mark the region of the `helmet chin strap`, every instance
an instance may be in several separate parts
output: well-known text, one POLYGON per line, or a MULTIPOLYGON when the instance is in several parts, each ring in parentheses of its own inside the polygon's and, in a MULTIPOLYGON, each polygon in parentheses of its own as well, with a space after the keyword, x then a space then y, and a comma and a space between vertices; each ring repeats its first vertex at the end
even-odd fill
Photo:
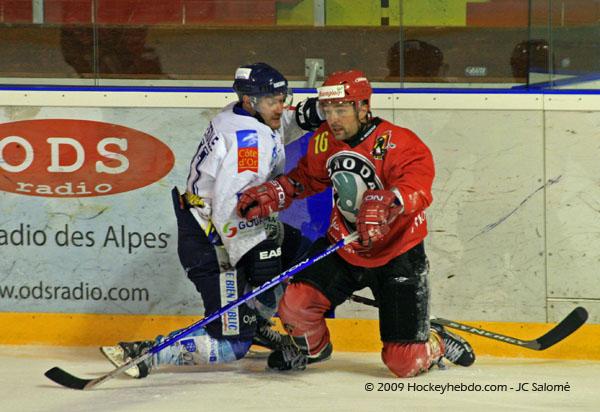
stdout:
POLYGON ((359 112, 361 103, 357 102, 355 108, 356 106, 356 116, 358 121, 360 125, 359 128, 359 132, 363 130, 364 130, 364 128, 369 126, 372 120, 372 113, 369 109, 366 114, 366 116, 364 122, 361 121, 359 117, 359 112))
POLYGON ((262 116, 261 115, 259 111, 255 110, 255 112, 254 117, 260 122, 266 125, 266 123, 262 116))
POLYGON ((259 112, 258 107, 259 103, 258 100, 259 98, 255 96, 249 96, 250 100, 250 105, 254 111, 258 113, 259 112))
POLYGON ((254 112, 253 117, 257 119, 260 123, 267 125, 268 127, 272 127, 269 125, 268 125, 262 116, 259 111, 254 108, 253 107, 254 112))
POLYGON ((243 102, 243 98, 241 101, 242 107, 243 108, 255 118, 260 122, 266 125, 266 123, 264 119, 256 108, 256 102, 254 102, 252 97, 248 96, 249 97, 250 97, 249 107, 243 107, 247 105, 243 102), (248 110, 247 109, 249 108, 252 110, 253 114, 248 110))
POLYGON ((372 119, 372 115, 370 111, 369 111, 365 120, 365 122, 361 122, 358 118, 358 112, 357 115, 357 119, 359 123, 359 127, 356 133, 347 139, 345 140, 352 140, 358 135, 359 135, 369 128, 371 124, 372 119))

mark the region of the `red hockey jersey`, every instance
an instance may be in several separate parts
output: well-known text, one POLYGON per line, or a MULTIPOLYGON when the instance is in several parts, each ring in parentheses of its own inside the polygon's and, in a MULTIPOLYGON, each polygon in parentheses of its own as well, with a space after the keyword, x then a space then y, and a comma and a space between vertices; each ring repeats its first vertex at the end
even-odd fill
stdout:
POLYGON ((411 131, 375 117, 370 127, 347 141, 337 141, 326 121, 317 129, 308 146, 307 153, 288 175, 304 186, 300 199, 322 191, 333 185, 334 202, 329 231, 330 237, 337 238, 335 225, 344 224, 346 233, 354 232, 356 218, 362 202, 363 193, 369 189, 394 190, 405 210, 390 224, 390 232, 380 241, 373 244, 369 250, 357 253, 354 248, 347 246, 338 252, 342 258, 353 265, 365 267, 378 267, 412 248, 423 240, 427 234, 425 211, 432 201, 431 188, 435 172, 432 154, 426 145, 411 131))

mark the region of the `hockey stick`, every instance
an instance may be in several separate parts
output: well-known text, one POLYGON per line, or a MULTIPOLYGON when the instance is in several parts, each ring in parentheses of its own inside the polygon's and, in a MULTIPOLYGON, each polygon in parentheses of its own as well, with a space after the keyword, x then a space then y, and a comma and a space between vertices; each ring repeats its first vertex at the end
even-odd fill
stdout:
MULTIPOLYGON (((569 336, 585 323, 588 317, 588 313, 584 307, 577 307, 552 329, 542 336, 536 339, 530 340, 523 340, 483 329, 442 318, 432 318, 430 322, 472 334, 533 350, 541 351, 549 348, 569 336)), ((378 307, 376 300, 356 295, 351 295, 350 300, 371 306, 378 307)))
POLYGON ((68 388, 82 390, 89 390, 106 381, 127 370, 133 366, 145 361, 155 354, 196 330, 204 326, 217 319, 230 310, 239 306, 294 275, 298 272, 329 255, 333 253, 347 244, 358 239, 358 234, 354 232, 329 247, 324 251, 316 256, 305 259, 259 287, 245 294, 235 301, 231 302, 211 314, 187 327, 158 345, 150 348, 148 352, 133 359, 107 374, 95 379, 85 379, 79 378, 69 373, 58 367, 54 367, 45 372, 45 376, 56 383, 68 388))

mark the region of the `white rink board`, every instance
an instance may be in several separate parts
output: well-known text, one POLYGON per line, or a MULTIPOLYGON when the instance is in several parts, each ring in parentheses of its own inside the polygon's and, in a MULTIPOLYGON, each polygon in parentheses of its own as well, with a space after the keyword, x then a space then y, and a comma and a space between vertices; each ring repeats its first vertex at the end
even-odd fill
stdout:
POLYGON ((437 172, 433 190, 434 202, 428 212, 430 233, 426 245, 431 264, 431 279, 434 312, 455 319, 503 319, 515 321, 528 321, 544 318, 545 287, 544 264, 544 193, 537 189, 544 184, 542 116, 538 111, 486 111, 454 110, 450 111, 412 111, 401 114, 403 121, 425 140, 434 154, 437 172))
MULTIPOLYGON (((518 95, 446 94, 434 101, 434 95, 376 94, 374 113, 415 131, 432 149, 436 162, 437 176, 434 185, 434 202, 428 213, 430 235, 425 243, 431 263, 432 313, 458 319, 551 322, 562 318, 551 304, 560 302, 561 312, 588 301, 591 322, 600 322, 597 269, 600 258, 599 202, 600 149, 597 130, 600 119, 595 97, 518 95), (426 110, 419 108, 419 102, 427 101, 426 110)), ((175 185, 182 187, 186 179, 188 164, 201 132, 217 109, 208 108, 231 97, 208 92, 206 101, 196 94, 189 100, 179 93, 166 96, 168 103, 153 95, 146 98, 136 93, 117 99, 122 108, 105 107, 105 97, 92 94, 100 107, 60 107, 85 105, 85 98, 53 93, 33 97, 0 92, 0 104, 14 104, 0 108, 0 123, 19 120, 61 117, 92 120, 119 124, 148 133, 165 143, 175 154, 175 166, 162 180, 137 190, 110 196, 75 199, 51 199, 0 193, 0 228, 16 228, 21 221, 49 232, 59 230, 67 224, 79 231, 94 231, 100 238, 110 225, 141 233, 152 232, 169 234, 168 246, 163 249, 138 248, 132 254, 120 248, 1 247, 0 285, 86 283, 102 287, 141 287, 150 291, 149 302, 121 302, 98 300, 0 300, 0 310, 21 312, 195 314, 202 310, 199 298, 180 267, 176 254, 175 222, 170 203, 169 189, 175 185), (39 107, 32 104, 47 100, 56 107, 39 107), (142 108, 131 107, 143 98, 142 108)), ((377 318, 377 310, 355 304, 339 307, 337 317, 377 318)))
POLYGON ((0 123, 22 120, 61 118, 98 121, 126 126, 152 135, 167 145, 175 155, 175 167, 161 180, 139 189, 108 196, 59 199, 27 196, 4 192, 0 193, 0 229, 10 232, 20 228, 42 231, 47 234, 47 242, 42 246, 1 246, 0 251, 0 285, 17 287, 28 286, 31 296, 27 299, 0 299, 0 310, 19 312, 171 314, 198 314, 201 309, 200 299, 192 284, 187 279, 177 257, 177 233, 170 192, 174 185, 185 188, 189 162, 209 118, 215 114, 217 110, 199 109, 174 109, 23 107, 6 107, 0 110, 0 123), (94 246, 58 246, 56 239, 57 233, 66 229, 73 235, 74 231, 89 233, 94 240, 94 246), (150 242, 137 248, 129 248, 129 233, 164 235, 167 243, 150 242), (109 300, 107 294, 110 288, 127 288, 121 293, 125 300, 109 300), (135 302, 133 288, 146 289, 148 296, 146 300, 144 291, 135 302), (71 288, 70 299, 60 298, 64 292, 63 285, 71 288), (98 300, 93 288, 100 288, 104 295, 98 300), (124 246, 121 237, 122 227, 127 234, 124 246), (53 298, 35 299, 41 295, 53 298))
POLYGON ((563 175, 560 190, 548 192, 547 214, 548 230, 548 294, 550 299, 581 298, 600 298, 600 216, 600 112, 546 112, 546 148, 547 168, 550 175, 563 175))

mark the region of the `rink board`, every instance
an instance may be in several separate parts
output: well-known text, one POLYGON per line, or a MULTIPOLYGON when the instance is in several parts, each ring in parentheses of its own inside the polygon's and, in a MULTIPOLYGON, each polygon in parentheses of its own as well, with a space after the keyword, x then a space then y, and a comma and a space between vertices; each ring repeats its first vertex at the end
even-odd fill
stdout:
MULTIPOLYGON (((170 331, 188 326, 199 319, 192 316, 167 316, 56 314, 32 313, 1 313, 0 318, 0 328, 3 332, 2 344, 22 345, 26 344, 72 346, 90 346, 111 345, 118 341, 139 340, 152 338, 160 334, 164 335, 170 331)), ((599 324, 587 324, 563 341, 544 351, 534 351, 469 334, 463 334, 473 346, 477 355, 487 355, 501 357, 514 357, 560 359, 585 359, 600 360, 600 348, 597 344, 600 328, 599 324)), ((327 319, 332 341, 336 350, 354 352, 379 352, 382 346, 379 337, 378 321, 372 320, 345 319, 327 319)), ((474 326, 526 340, 537 338, 552 328, 553 324, 501 322, 466 322, 474 326)), ((276 321, 281 331, 279 320, 276 321)))
MULTIPOLYGON (((593 93, 568 94, 477 91, 377 91, 373 98, 373 113, 415 131, 431 147, 436 163, 433 205, 427 210, 430 233, 425 243, 431 266, 432 312, 447 318, 488 322, 512 320, 517 334, 524 325, 558 321, 577 305, 588 308, 591 323, 600 323, 600 284, 597 280, 600 257, 600 183, 599 141, 600 97, 593 93)), ((97 122, 127 133, 106 138, 127 138, 132 146, 138 138, 162 150, 158 163, 170 158, 162 143, 174 155, 174 166, 164 175, 150 171, 139 174, 147 184, 128 183, 121 192, 109 195, 64 198, 41 196, 23 191, 68 190, 64 181, 57 181, 33 160, 38 171, 15 192, 0 190, 0 240, 0 311, 4 333, 0 343, 40 343, 86 345, 125 339, 138 330, 142 336, 164 333, 203 312, 201 301, 181 268, 176 254, 176 228, 168 190, 185 184, 189 161, 210 118, 235 97, 231 93, 190 90, 103 91, 95 90, 0 90, 0 125, 60 119, 88 124, 97 122), (109 320, 128 314, 122 328, 109 320), (144 329, 147 324, 162 327, 144 329)), ((89 144, 90 133, 30 137, 23 128, 23 136, 37 154, 51 151, 46 138, 72 138, 81 143, 87 156, 83 167, 93 167, 103 143, 89 144)), ((337 318, 356 319, 357 324, 372 325, 378 314, 373 307, 343 305, 336 310, 337 318)), ((315 210, 298 208, 293 218, 305 232, 314 229, 315 210)), ((364 342, 365 350, 379 350, 376 331, 372 343, 364 342)), ((104 181, 97 180, 84 189, 105 190, 104 181)), ((15 174, 4 170, 2 184, 10 184, 15 174)), ((73 180, 71 190, 82 190, 79 180, 73 180)), ((295 146, 291 157, 297 158, 302 146, 295 146)), ((331 321, 334 334, 337 326, 346 320, 331 321)), ((296 102, 307 94, 297 93, 296 102)), ((347 350, 362 350, 349 344, 347 350)))

